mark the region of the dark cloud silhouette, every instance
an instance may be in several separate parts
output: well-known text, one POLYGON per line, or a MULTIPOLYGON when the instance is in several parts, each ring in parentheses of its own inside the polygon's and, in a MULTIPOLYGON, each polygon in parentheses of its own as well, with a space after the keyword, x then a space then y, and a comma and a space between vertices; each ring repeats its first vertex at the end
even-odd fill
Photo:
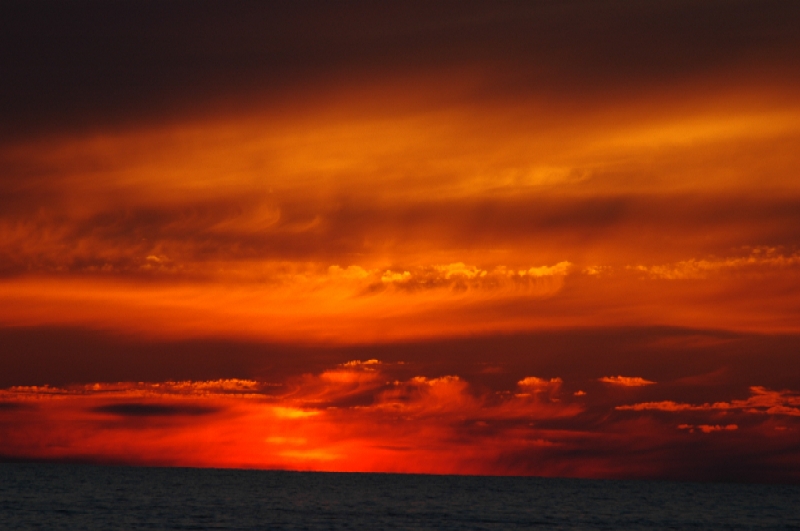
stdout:
POLYGON ((31 408, 31 405, 26 403, 14 402, 6 401, 2 401, 0 404, 0 412, 7 411, 17 411, 23 409, 27 409, 31 408))
POLYGON ((513 389, 519 380, 529 375, 564 378, 563 392, 603 390, 604 385, 596 380, 609 374, 637 374, 660 383, 637 390, 637 401, 679 400, 694 403, 735 399, 754 384, 776 389, 793 389, 800 377, 795 358, 800 341, 796 335, 764 335, 678 328, 638 327, 593 329, 583 328, 519 334, 501 334, 377 345, 317 346, 224 339, 162 340, 73 328, 27 327, 0 329, 0 362, 4 368, 0 378, 0 386, 91 383, 99 381, 152 381, 215 380, 221 378, 251 378, 278 383, 305 373, 318 373, 330 367, 353 360, 379 359, 391 365, 385 365, 395 379, 406 380, 421 373, 433 378, 454 374, 494 390, 513 389), (685 385, 681 379, 710 373, 725 368, 724 374, 704 385, 685 385), (488 359, 502 370, 485 372, 488 359))
POLYGON ((92 411, 99 413, 111 414, 126 417, 162 417, 185 416, 201 416, 213 414, 218 412, 220 408, 194 405, 170 405, 147 403, 131 402, 110 404, 93 408, 92 411))

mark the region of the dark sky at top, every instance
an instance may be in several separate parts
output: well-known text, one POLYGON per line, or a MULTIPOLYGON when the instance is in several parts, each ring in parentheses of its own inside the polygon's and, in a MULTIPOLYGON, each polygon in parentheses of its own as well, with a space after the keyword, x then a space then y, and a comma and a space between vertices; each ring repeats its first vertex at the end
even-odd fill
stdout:
POLYGON ((458 68, 479 69, 483 82, 481 98, 502 99, 535 92, 545 97, 624 97, 664 85, 711 77, 744 84, 760 77, 794 85, 800 75, 800 4, 781 1, 656 1, 420 2, 339 2, 73 1, 67 2, 7 1, 0 8, 0 65, 4 80, 0 89, 0 120, 5 138, 40 133, 53 128, 67 130, 239 109, 263 102, 278 102, 300 92, 312 95, 355 83, 387 79, 399 84, 413 83, 413 75, 458 68))

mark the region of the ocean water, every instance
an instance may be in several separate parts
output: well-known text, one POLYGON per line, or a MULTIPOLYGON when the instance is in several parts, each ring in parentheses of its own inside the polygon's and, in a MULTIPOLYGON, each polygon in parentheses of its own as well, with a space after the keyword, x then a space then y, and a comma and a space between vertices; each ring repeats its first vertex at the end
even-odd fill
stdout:
POLYGON ((370 530, 395 529, 480 530, 545 529, 564 530, 603 529, 609 530, 660 529, 767 530, 800 529, 800 486, 723 484, 533 478, 365 474, 171 468, 147 468, 17 463, 0 465, 0 530, 85 530, 370 530))

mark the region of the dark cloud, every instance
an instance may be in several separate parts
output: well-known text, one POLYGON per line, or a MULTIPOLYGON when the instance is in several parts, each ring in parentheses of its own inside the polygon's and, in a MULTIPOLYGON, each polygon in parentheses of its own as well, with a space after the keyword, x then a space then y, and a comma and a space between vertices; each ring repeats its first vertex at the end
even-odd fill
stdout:
POLYGON ((766 437, 756 432, 738 430, 707 434, 683 433, 673 425, 652 423, 646 420, 618 426, 619 432, 599 435, 588 440, 570 440, 566 431, 562 434, 568 437, 559 444, 505 453, 499 457, 497 467, 517 474, 521 473, 554 476, 576 476, 591 470, 602 471, 603 476, 611 478, 630 478, 684 481, 797 483, 798 466, 791 456, 797 451, 797 436, 779 437, 766 437), (620 436, 623 431, 632 436, 620 436), (633 435, 638 426, 638 436, 633 435))
POLYGON ((193 405, 169 405, 146 403, 131 402, 129 403, 116 403, 93 408, 92 411, 99 413, 103 413, 127 417, 151 417, 156 416, 160 417, 185 416, 201 416, 213 414, 219 411, 219 408, 193 405))
POLYGON ((336 363, 348 361, 347 353, 306 347, 217 339, 174 341, 151 340, 131 335, 84 329, 49 327, 0 328, 0 387, 19 385, 60 385, 114 381, 199 381, 258 376, 268 382, 282 381, 287 375, 298 374, 308 371, 320 371, 336 363))
MULTIPOLYGON (((326 346, 293 345, 225 339, 185 340, 158 340, 89 330, 46 327, 0 328, 0 388, 16 385, 63 385, 107 381, 196 381, 237 378, 281 383, 300 374, 319 373, 333 366, 353 360, 378 359, 388 364, 381 367, 395 379, 404 381, 421 374, 433 378, 456 374, 487 389, 502 390, 515 389, 518 381, 527 376, 563 379, 562 392, 569 395, 580 389, 592 394, 592 402, 604 408, 626 403, 674 400, 696 403, 738 399, 749 394, 748 388, 755 384, 774 389, 794 389, 800 378, 796 355, 800 342, 797 335, 762 335, 691 329, 647 327, 557 330, 522 334, 502 334, 378 345, 326 346), (612 374, 637 375, 660 383, 642 388, 622 389, 616 395, 596 379, 612 374), (723 375, 702 385, 686 386, 682 379, 709 374, 724 368, 723 375), (503 370, 485 372, 487 359, 503 370)), ((357 403, 369 403, 369 396, 358 394, 357 403)))
POLYGON ((17 402, 0 401, 0 413, 4 411, 17 411, 23 409, 28 409, 32 406, 29 404, 17 402))
POLYGON ((536 92, 554 95, 629 94, 647 86, 657 86, 712 73, 739 81, 741 69, 796 82, 800 43, 796 30, 800 8, 792 2, 773 0, 698 3, 678 0, 593 2, 589 1, 497 2, 408 2, 398 3, 305 1, 288 3, 184 1, 91 2, 5 1, 0 12, 0 63, 6 81, 0 90, 0 112, 5 136, 45 130, 145 120, 251 105, 256 101, 284 99, 291 93, 321 94, 330 89, 381 77, 409 80, 413 73, 453 67, 480 67, 486 78, 482 97, 505 97, 536 92))

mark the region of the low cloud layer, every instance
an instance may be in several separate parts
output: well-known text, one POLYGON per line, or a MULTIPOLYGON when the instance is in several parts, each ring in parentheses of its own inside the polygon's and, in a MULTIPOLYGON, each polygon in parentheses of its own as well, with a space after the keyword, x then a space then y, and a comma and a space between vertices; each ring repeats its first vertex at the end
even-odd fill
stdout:
POLYGON ((637 403, 632 405, 617 406, 616 410, 645 411, 649 410, 656 411, 676 412, 687 411, 726 411, 737 410, 747 414, 800 416, 800 394, 792 391, 778 391, 770 390, 760 386, 754 386, 750 388, 751 395, 748 399, 725 402, 706 403, 697 405, 670 401, 637 403))
POLYGON ((656 382, 645 379, 641 377, 619 376, 607 376, 599 379, 598 381, 614 385, 625 387, 639 387, 656 384, 656 382))
POLYGON ((750 398, 697 406, 672 402, 630 403, 634 396, 612 398, 599 387, 589 393, 567 393, 562 385, 583 386, 591 382, 566 382, 560 377, 525 376, 511 389, 490 391, 455 375, 395 379, 405 365, 371 359, 347 362, 316 374, 307 374, 272 383, 249 380, 183 381, 148 383, 100 383, 59 388, 47 386, 13 387, 0 391, 0 410, 0 428, 7 435, 0 444, 0 455, 16 459, 77 459, 102 462, 196 466, 224 466, 316 470, 451 473, 562 475, 585 477, 671 477, 685 479, 722 479, 711 471, 737 459, 736 479, 768 481, 798 478, 800 463, 782 451, 796 445, 800 431, 797 393, 752 386, 750 398), (706 466, 695 469, 691 450, 696 436, 704 436, 706 466), (754 447, 770 448, 772 458, 752 452, 754 447), (670 417, 653 417, 659 412, 670 412, 670 417))

